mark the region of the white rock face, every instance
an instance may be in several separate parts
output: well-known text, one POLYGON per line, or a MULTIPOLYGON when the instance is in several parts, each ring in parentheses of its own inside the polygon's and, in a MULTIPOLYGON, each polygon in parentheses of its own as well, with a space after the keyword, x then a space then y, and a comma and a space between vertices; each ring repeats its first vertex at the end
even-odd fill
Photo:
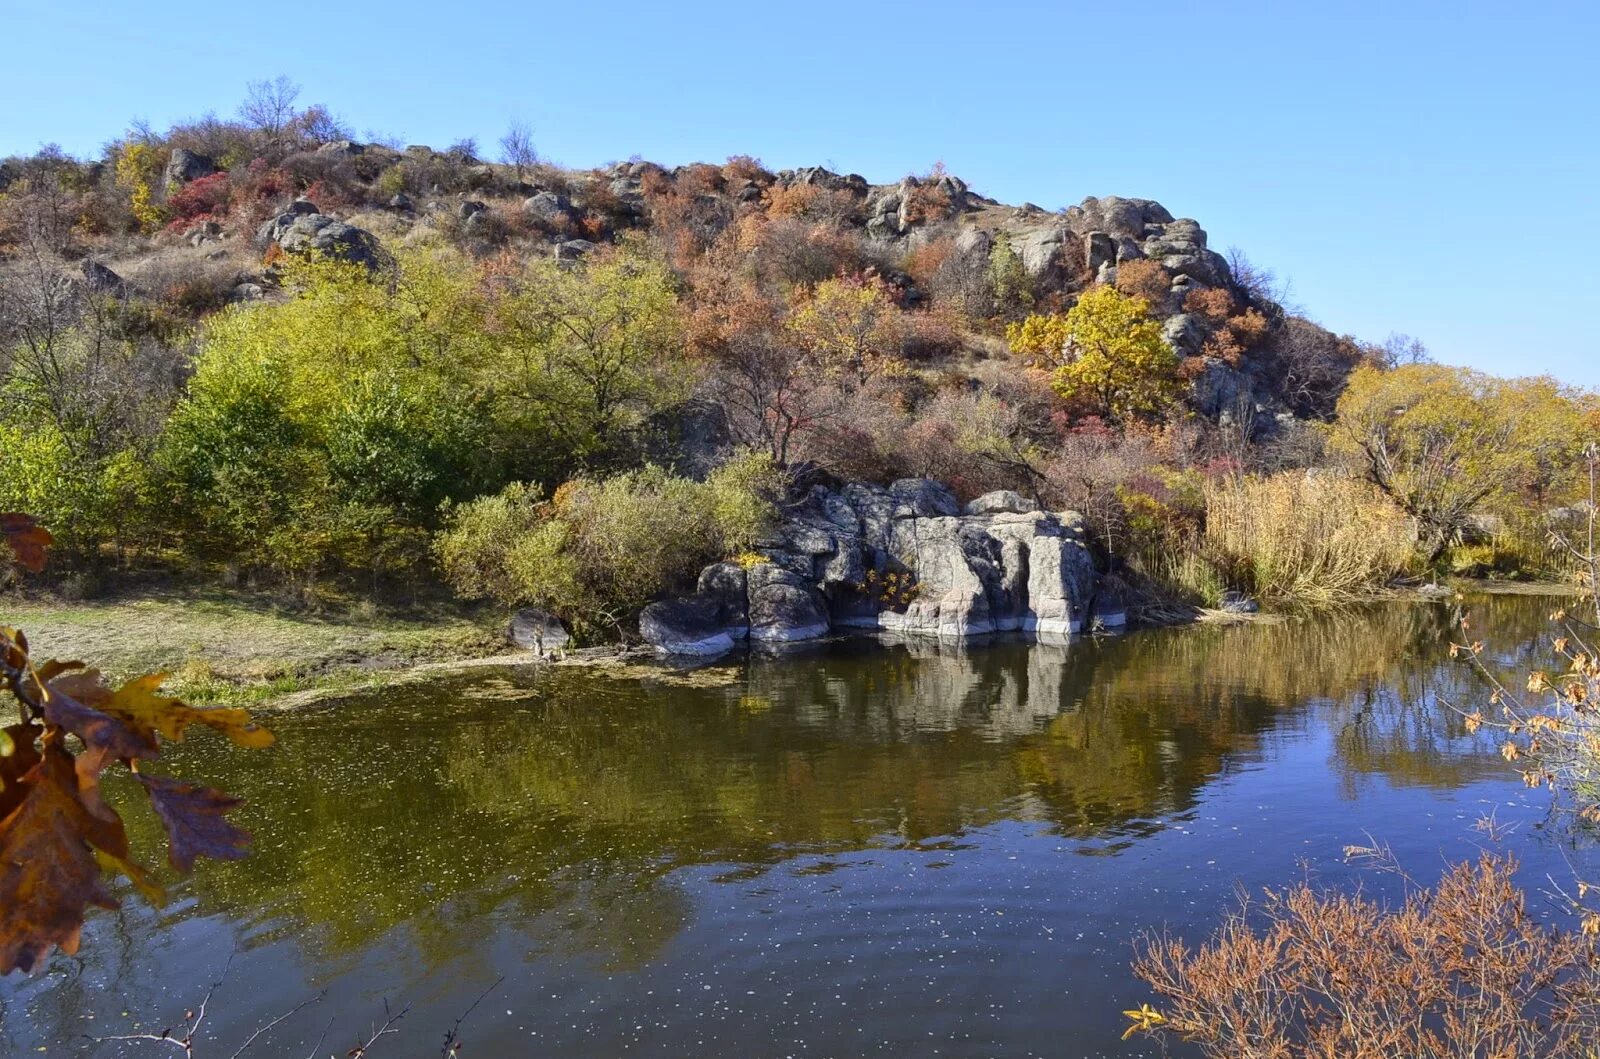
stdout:
POLYGON ((720 645, 716 635, 774 643, 813 639, 843 628, 881 629, 909 638, 957 641, 994 632, 1027 631, 1042 639, 1062 639, 1089 627, 1097 581, 1080 516, 1039 511, 1036 504, 1013 492, 987 494, 961 509, 945 486, 925 479, 904 479, 886 487, 853 483, 838 492, 821 487, 756 549, 768 560, 745 571, 725 563, 705 568, 697 595, 672 607, 654 603, 641 618, 641 632, 664 653, 700 653, 702 645, 720 645))

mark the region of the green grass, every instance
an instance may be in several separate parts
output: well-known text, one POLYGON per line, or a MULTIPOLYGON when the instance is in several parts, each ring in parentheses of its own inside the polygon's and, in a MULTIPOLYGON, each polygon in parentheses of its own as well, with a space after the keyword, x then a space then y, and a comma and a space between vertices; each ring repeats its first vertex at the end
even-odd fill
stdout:
POLYGON ((28 635, 35 658, 79 659, 117 680, 152 671, 169 672, 168 690, 198 704, 263 705, 306 690, 366 687, 414 666, 488 656, 506 649, 500 614, 473 614, 456 607, 385 608, 363 603, 330 606, 314 612, 294 609, 262 596, 217 589, 155 589, 108 599, 83 602, 48 598, 0 597, 0 624, 18 627, 28 635))

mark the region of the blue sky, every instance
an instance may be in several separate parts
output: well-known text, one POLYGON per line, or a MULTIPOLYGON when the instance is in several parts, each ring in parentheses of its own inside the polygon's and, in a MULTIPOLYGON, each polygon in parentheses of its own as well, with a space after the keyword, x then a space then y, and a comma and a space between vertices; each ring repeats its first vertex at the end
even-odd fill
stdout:
POLYGON ((670 164, 753 153, 774 168, 820 163, 885 182, 941 160, 982 194, 1057 209, 1090 194, 1150 197, 1204 225, 1218 250, 1236 246, 1292 283, 1291 300, 1331 329, 1377 340, 1395 331, 1420 336, 1438 359, 1506 374, 1551 373, 1571 382, 1600 386, 1600 252, 1592 229, 1600 206, 1600 98, 1593 76, 1600 6, 1592 3, 1010 3, 701 4, 363 1, 292 7, 170 0, 155 6, 103 0, 0 0, 7 41, 6 95, 0 106, 0 156, 55 141, 75 153, 94 153, 138 116, 159 126, 209 110, 232 113, 248 80, 285 74, 356 127, 440 147, 466 135, 492 146, 513 117, 531 123, 543 155, 579 167, 637 155, 670 164))

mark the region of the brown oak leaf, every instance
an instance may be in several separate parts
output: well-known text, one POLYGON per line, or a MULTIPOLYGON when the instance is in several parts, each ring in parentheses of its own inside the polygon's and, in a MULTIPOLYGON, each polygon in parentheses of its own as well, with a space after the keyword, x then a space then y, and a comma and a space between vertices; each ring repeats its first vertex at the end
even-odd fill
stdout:
POLYGON ((42 730, 38 725, 18 724, 3 729, 5 737, 9 741, 10 753, 0 757, 0 822, 9 816, 26 798, 31 782, 24 780, 41 759, 35 742, 42 730))
POLYGON ((0 517, 0 532, 6 539, 19 565, 32 572, 39 572, 45 565, 48 547, 54 543, 53 536, 31 516, 19 513, 2 513, 0 517))
POLYGON ((181 741, 189 724, 200 724, 224 733, 237 745, 248 748, 261 748, 272 745, 274 738, 270 731, 254 724, 246 710, 234 708, 194 708, 175 698, 156 694, 168 674, 154 673, 132 679, 95 705, 106 713, 123 718, 153 742, 155 732, 172 741, 181 741))
POLYGON ((0 975, 18 969, 28 972, 37 968, 54 945, 70 954, 76 951, 87 905, 115 908, 118 904, 101 885, 99 867, 85 834, 93 825, 77 796, 77 783, 71 756, 57 746, 48 747, 30 775, 30 787, 24 802, 0 824, 0 975))
POLYGON ((229 823, 223 815, 241 804, 241 800, 217 790, 175 779, 139 773, 136 777, 145 788, 158 815, 167 829, 170 844, 169 859, 173 867, 184 874, 191 871, 196 857, 203 856, 219 859, 240 859, 248 854, 244 847, 250 842, 250 833, 229 823))
POLYGON ((87 747, 104 749, 114 757, 124 759, 151 758, 158 756, 159 747, 153 735, 139 730, 121 718, 112 716, 80 701, 75 695, 82 694, 93 702, 99 699, 98 671, 80 670, 60 675, 44 684, 49 693, 42 705, 46 721, 79 737, 87 747))

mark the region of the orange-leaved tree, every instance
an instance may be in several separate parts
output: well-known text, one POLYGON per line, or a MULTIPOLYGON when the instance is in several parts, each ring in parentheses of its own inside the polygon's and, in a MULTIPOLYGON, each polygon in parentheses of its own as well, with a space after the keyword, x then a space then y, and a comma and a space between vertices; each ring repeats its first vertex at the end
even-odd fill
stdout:
MULTIPOLYGON (((18 723, 0 729, 0 974, 36 969, 54 946, 75 953, 88 906, 117 907, 102 878, 103 873, 122 873, 150 897, 159 897, 160 889, 134 858, 121 817, 101 796, 101 779, 108 767, 125 766, 144 789, 169 836, 169 863, 186 873, 198 857, 241 858, 250 835, 224 818, 240 801, 224 793, 172 777, 144 772, 140 765, 160 756, 161 740, 179 741, 193 724, 216 729, 244 748, 270 746, 274 737, 240 709, 199 709, 158 693, 166 674, 145 674, 113 688, 98 671, 76 661, 35 660, 22 630, 0 626, 0 676, 21 711, 18 723)), ((0 513, 0 528, 19 566, 36 571, 42 569, 52 537, 28 515, 0 513)))

